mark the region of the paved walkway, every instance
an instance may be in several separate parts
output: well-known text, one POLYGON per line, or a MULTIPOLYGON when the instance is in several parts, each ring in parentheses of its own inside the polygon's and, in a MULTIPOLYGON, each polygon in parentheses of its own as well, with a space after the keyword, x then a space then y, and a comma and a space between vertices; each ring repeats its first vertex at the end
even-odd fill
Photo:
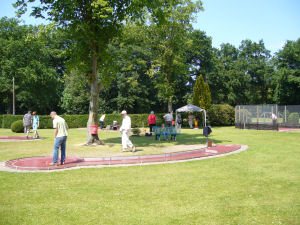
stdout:
POLYGON ((205 147, 198 149, 177 152, 173 152, 161 154, 153 155, 129 156, 99 157, 101 158, 90 158, 68 157, 66 161, 65 165, 55 166, 49 166, 49 163, 51 163, 51 156, 43 157, 20 158, 20 159, 11 160, 4 162, 0 162, 0 171, 19 172, 43 172, 58 171, 70 169, 75 169, 87 167, 97 167, 120 166, 146 165, 151 164, 173 163, 178 162, 195 160, 206 159, 216 157, 220 157, 231 154, 237 153, 242 151, 247 150, 248 146, 236 145, 218 145, 213 147, 207 148, 205 147))

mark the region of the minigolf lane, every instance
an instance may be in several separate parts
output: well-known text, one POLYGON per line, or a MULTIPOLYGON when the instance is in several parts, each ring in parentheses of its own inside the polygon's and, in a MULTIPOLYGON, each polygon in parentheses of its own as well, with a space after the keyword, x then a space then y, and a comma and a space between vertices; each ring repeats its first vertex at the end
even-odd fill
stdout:
POLYGON ((237 145, 219 145, 207 148, 205 147, 199 149, 167 153, 162 154, 150 155, 145 155, 137 156, 139 155, 127 156, 101 157, 99 158, 88 158, 68 157, 64 165, 52 166, 48 166, 51 162, 52 158, 50 156, 44 157, 40 157, 24 158, 16 159, 5 162, 5 166, 10 169, 18 171, 50 171, 67 169, 74 168, 78 168, 96 166, 113 166, 140 165, 176 162, 215 157, 224 156, 235 152, 239 152, 247 149, 247 146, 237 145))
POLYGON ((42 140, 40 139, 34 139, 33 137, 19 136, 0 136, 0 142, 12 142, 25 141, 29 141, 42 140))

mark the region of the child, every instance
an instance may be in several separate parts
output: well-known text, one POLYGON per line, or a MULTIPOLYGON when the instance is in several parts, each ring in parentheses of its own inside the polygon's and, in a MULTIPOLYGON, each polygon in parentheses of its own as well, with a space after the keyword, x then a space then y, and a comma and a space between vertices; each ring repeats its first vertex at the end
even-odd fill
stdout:
POLYGON ((34 139, 38 139, 39 137, 38 131, 37 130, 39 126, 39 117, 40 116, 36 115, 36 111, 35 110, 32 114, 32 125, 34 133, 33 137, 34 139))

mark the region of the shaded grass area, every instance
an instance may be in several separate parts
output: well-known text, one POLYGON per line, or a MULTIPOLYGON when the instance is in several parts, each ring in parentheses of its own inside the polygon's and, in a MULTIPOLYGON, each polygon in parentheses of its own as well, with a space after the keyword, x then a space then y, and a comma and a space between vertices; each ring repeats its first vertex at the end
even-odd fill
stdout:
MULTIPOLYGON (((84 157, 114 156, 117 155, 133 155, 129 152, 121 153, 121 139, 119 131, 100 131, 100 138, 104 141, 105 145, 103 146, 83 146, 86 140, 87 132, 85 129, 70 129, 67 144, 67 154, 75 156, 84 157)), ((10 142, 0 142, 0 161, 23 157, 51 155, 53 146, 53 130, 48 129, 44 130, 40 130, 40 134, 43 139, 39 141, 17 142, 14 143, 10 142)), ((206 143, 206 139, 202 135, 202 130, 182 130, 185 131, 177 135, 177 141, 157 141, 152 137, 148 137, 142 136, 138 137, 134 136, 131 137, 132 142, 137 146, 137 152, 133 154, 135 155, 156 154, 163 153, 164 147, 185 144, 202 144, 206 143)), ((17 135, 6 129, 0 129, 0 136, 12 136, 17 135)), ((17 134, 18 137, 23 134, 17 134)), ((215 142, 219 142, 217 139, 215 142)))
MULTIPOLYGON (((136 224, 198 224, 234 224, 266 224, 300 224, 300 161, 300 133, 281 133, 269 131, 240 130, 228 127, 213 129, 212 139, 219 143, 240 144, 249 144, 249 151, 221 158, 173 164, 99 169, 85 169, 52 173, 12 173, 0 172, 0 224, 136 224)), ((189 144, 198 143, 204 140, 193 130, 184 130, 184 134, 179 138, 177 143, 163 143, 158 145, 189 144)), ((0 159, 14 158, 18 156, 19 143, 9 147, 12 152, 6 153, 7 143, 0 143, 0 159)), ((72 138, 68 141, 75 143, 82 141, 82 134, 77 130, 72 130, 72 138)), ((116 145, 111 148, 118 148, 116 134, 107 134, 106 141, 116 145)), ((152 143, 146 143, 141 139, 137 138, 133 140, 145 149, 152 143)), ((27 143, 42 146, 49 142, 49 147, 53 141, 50 137, 42 142, 27 143)), ((27 154, 36 154, 35 150, 27 154)))

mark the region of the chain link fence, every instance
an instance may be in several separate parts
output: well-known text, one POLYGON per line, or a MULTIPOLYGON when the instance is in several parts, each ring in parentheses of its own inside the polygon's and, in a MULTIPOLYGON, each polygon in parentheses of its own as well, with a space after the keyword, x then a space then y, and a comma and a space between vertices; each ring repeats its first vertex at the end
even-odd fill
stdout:
POLYGON ((284 105, 286 106, 278 105, 239 105, 235 107, 235 128, 246 129, 269 130, 278 130, 281 128, 291 128, 300 129, 300 105, 284 105))

